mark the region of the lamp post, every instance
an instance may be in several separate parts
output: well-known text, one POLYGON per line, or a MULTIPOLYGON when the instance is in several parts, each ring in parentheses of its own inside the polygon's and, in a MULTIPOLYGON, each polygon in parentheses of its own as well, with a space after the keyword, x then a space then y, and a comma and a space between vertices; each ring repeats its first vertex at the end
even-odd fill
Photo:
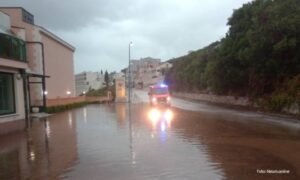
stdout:
POLYGON ((133 44, 131 41, 129 44, 129 57, 128 72, 128 102, 131 103, 131 47, 133 44))

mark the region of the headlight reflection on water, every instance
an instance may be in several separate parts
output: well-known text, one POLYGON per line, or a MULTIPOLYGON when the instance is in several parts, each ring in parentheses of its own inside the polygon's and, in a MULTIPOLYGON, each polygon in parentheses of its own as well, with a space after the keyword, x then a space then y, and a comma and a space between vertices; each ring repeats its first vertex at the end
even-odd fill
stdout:
POLYGON ((148 118, 152 121, 153 124, 156 124, 158 120, 159 120, 161 115, 159 110, 155 108, 153 109, 151 109, 148 114, 148 118))
MULTIPOLYGON (((171 122, 172 121, 174 116, 172 111, 169 109, 165 110, 161 110, 157 108, 151 108, 149 112, 148 113, 148 118, 151 122, 154 128, 158 123, 159 122, 166 122, 169 128, 170 128, 171 122)), ((165 130, 165 128, 160 128, 163 129, 165 130)))
POLYGON ((168 123, 172 123, 171 122, 173 118, 173 112, 172 111, 168 109, 165 113, 164 116, 165 114, 165 118, 168 123))

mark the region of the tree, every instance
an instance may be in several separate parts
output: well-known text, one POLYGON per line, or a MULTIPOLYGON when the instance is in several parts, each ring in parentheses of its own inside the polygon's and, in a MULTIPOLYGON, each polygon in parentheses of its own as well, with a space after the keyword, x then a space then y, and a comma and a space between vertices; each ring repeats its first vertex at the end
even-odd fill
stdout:
POLYGON ((300 75, 300 0, 255 0, 246 4, 234 11, 228 22, 229 30, 226 35, 220 42, 216 42, 206 47, 191 53, 187 55, 170 60, 173 66, 166 74, 165 79, 169 84, 171 89, 176 91, 211 90, 215 93, 221 94, 242 95, 246 95, 254 97, 261 97, 272 94, 281 87, 296 76, 300 75))
POLYGON ((109 76, 107 71, 105 71, 104 79, 106 84, 106 87, 110 86, 109 85, 109 76))

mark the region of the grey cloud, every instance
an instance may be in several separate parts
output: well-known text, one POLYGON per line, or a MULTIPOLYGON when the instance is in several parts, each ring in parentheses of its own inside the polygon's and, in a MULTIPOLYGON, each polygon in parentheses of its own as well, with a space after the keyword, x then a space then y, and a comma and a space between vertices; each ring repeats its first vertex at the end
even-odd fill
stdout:
POLYGON ((123 69, 128 63, 128 43, 131 41, 135 42, 132 48, 132 58, 137 59, 141 57, 151 56, 165 60, 184 55, 190 50, 196 50, 213 42, 222 38, 225 34, 228 28, 226 25, 227 19, 233 11, 249 0, 228 0, 224 1, 214 0, 127 0, 111 0, 107 1, 101 0, 66 0, 62 1, 56 0, 24 0, 20 1, 14 0, 2 0, 0 5, 13 6, 22 6, 36 16, 36 23, 49 29, 76 47, 75 62, 75 68, 76 72, 80 72, 84 70, 93 70, 106 69, 110 71, 123 69))
POLYGON ((105 0, 2 0, 0 4, 2 6, 22 6, 30 12, 35 15, 35 19, 37 24, 45 26, 52 29, 59 30, 65 29, 66 30, 72 30, 84 27, 90 23, 96 18, 100 16, 105 17, 111 19, 117 19, 123 16, 122 10, 125 5, 126 1, 120 0, 107 1, 105 0))

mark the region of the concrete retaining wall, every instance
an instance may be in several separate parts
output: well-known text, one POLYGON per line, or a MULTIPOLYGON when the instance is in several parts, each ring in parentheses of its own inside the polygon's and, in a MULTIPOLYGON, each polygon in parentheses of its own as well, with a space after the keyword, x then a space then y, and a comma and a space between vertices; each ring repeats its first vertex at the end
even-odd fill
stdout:
MULTIPOLYGON (((185 98, 194 100, 198 100, 210 102, 219 104, 234 105, 248 107, 253 107, 255 108, 260 107, 254 103, 251 101, 250 101, 248 97, 236 97, 238 98, 231 96, 222 96, 210 94, 206 94, 186 93, 181 93, 177 92, 179 93, 173 93, 173 96, 181 98, 185 98)), ((282 111, 286 113, 297 115, 300 115, 298 103, 297 105, 296 103, 291 106, 292 107, 286 108, 285 107, 282 111)))
POLYGON ((206 94, 202 94, 186 93, 173 93, 173 95, 177 97, 190 99, 197 100, 205 101, 214 103, 225 104, 243 106, 251 106, 251 103, 247 97, 240 97, 236 98, 232 96, 222 96, 206 94))

